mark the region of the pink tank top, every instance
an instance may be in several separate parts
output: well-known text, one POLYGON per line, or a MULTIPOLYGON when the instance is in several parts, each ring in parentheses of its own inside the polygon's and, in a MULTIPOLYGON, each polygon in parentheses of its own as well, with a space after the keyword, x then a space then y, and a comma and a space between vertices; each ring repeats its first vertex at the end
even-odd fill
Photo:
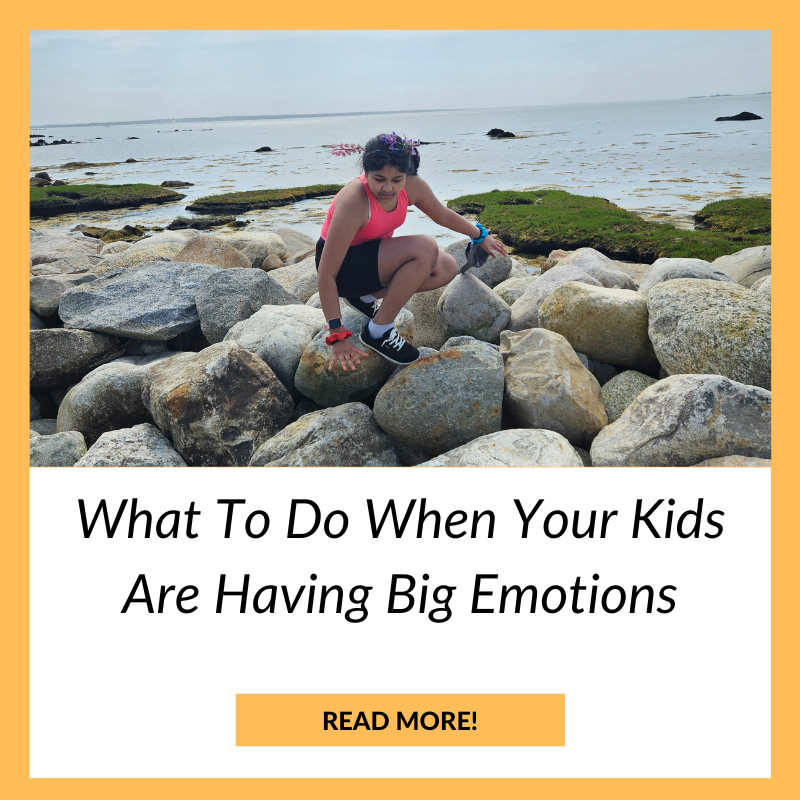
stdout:
MULTIPOLYGON (((365 226, 358 230, 350 246, 357 246, 369 241, 392 237, 395 230, 403 224, 406 217, 408 205, 408 198, 404 188, 398 196, 398 201, 395 210, 388 212, 381 207, 377 199, 370 189, 365 174, 359 176, 365 189, 370 207, 369 220, 365 226)), ((336 198, 334 198, 322 227, 321 238, 325 241, 330 226, 335 207, 336 198)))

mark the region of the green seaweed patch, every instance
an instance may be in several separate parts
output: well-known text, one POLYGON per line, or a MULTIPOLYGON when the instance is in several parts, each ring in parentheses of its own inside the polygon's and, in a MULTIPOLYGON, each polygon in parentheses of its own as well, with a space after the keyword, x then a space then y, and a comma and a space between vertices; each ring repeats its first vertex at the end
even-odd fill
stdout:
POLYGON ((186 195, 157 186, 142 184, 107 185, 101 184, 76 185, 36 187, 30 187, 30 216, 35 217, 48 217, 66 213, 134 207, 152 203, 160 204, 183 199, 186 195))
POLYGON ((282 189, 259 190, 240 192, 234 192, 200 198, 188 205, 186 209, 197 213, 210 214, 238 214, 257 209, 265 209, 285 205, 312 198, 335 195, 344 186, 336 184, 324 184, 304 187, 297 187, 282 189))
POLYGON ((710 230, 725 234, 744 235, 770 234, 771 230, 771 197, 759 197, 757 198, 739 198, 712 202, 694 215, 695 227, 701 230, 710 230))
POLYGON ((461 196, 448 202, 450 208, 462 214, 476 214, 481 222, 508 244, 524 252, 543 255, 555 249, 573 250, 582 247, 591 247, 612 258, 649 263, 660 257, 693 257, 710 261, 745 248, 771 243, 771 217, 769 196, 720 201, 707 205, 695 215, 704 221, 696 230, 679 229, 670 224, 649 221, 602 198, 574 195, 562 190, 543 189, 525 192, 503 191, 461 196))

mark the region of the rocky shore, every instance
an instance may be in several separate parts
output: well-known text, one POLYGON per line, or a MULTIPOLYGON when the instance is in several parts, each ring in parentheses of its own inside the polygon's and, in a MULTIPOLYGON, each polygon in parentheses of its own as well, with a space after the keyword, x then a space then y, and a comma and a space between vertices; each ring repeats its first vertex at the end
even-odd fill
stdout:
MULTIPOLYGON (((81 232, 31 231, 30 296, 31 465, 42 466, 755 466, 771 463, 771 246, 750 247, 710 262, 695 258, 660 258, 648 264, 624 264, 588 247, 552 252, 534 276, 513 258, 493 259, 438 290, 414 296, 396 319, 398 330, 423 351, 421 360, 401 370, 373 353, 353 372, 327 370, 332 351, 325 344, 311 238, 288 227, 269 232, 225 229, 200 235, 195 229, 168 231, 130 241, 104 241, 81 232)), ((345 325, 358 332, 367 319, 342 303, 345 325)), ((465 241, 447 247, 463 264, 465 241)))

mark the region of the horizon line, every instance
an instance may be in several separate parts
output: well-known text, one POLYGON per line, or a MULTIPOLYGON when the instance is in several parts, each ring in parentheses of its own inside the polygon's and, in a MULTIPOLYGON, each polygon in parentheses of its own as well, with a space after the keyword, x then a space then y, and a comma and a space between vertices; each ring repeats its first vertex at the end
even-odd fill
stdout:
POLYGON ((717 97, 732 97, 771 94, 771 90, 762 92, 739 94, 732 93, 668 98, 660 100, 587 101, 567 103, 554 103, 536 104, 529 106, 511 106, 456 108, 443 108, 338 112, 261 115, 235 115, 148 119, 115 121, 71 123, 50 123, 30 124, 29 128, 43 128, 88 127, 126 125, 157 124, 236 121, 273 119, 289 119, 376 115, 385 114, 434 113, 444 111, 461 111, 528 108, 555 105, 582 105, 627 102, 662 102, 671 100, 698 99, 717 97))

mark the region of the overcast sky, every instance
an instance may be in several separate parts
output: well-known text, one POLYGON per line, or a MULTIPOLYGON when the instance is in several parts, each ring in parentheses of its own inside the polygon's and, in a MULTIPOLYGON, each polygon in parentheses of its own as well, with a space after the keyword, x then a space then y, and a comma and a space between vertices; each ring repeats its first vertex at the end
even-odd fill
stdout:
POLYGON ((107 31, 31 31, 31 124, 120 121, 173 117, 315 113, 440 108, 479 108, 566 103, 666 99, 700 95, 757 93, 770 90, 770 32, 766 31, 107 31))

